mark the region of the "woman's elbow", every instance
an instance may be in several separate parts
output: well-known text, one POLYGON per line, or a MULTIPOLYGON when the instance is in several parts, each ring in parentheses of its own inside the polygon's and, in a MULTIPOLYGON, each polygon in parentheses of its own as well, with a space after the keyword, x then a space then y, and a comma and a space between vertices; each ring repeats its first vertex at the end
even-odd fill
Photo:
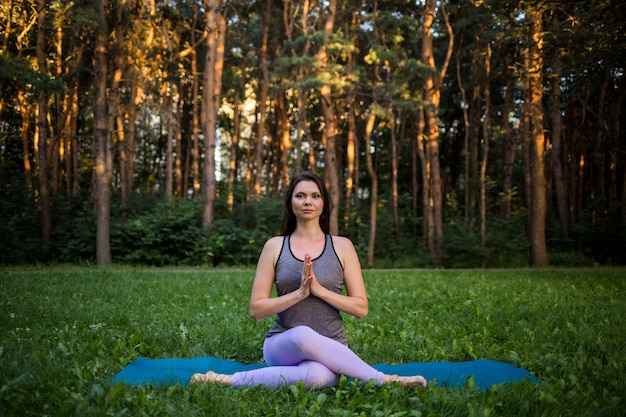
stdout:
POLYGON ((368 307, 366 306, 361 308, 356 312, 355 317, 356 317, 361 320, 363 320, 368 314, 368 307))
POLYGON ((252 319, 256 321, 258 321, 262 319, 263 318, 255 308, 251 307, 250 306, 249 314, 252 319))

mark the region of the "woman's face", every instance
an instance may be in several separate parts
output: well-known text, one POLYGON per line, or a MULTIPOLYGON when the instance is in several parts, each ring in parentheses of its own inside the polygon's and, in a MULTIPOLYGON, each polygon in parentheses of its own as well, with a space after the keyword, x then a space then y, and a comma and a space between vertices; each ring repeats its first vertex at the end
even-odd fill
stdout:
POLYGON ((322 213, 324 205, 323 197, 316 183, 312 181, 304 180, 295 185, 291 200, 292 209, 297 219, 309 219, 318 218, 322 213))

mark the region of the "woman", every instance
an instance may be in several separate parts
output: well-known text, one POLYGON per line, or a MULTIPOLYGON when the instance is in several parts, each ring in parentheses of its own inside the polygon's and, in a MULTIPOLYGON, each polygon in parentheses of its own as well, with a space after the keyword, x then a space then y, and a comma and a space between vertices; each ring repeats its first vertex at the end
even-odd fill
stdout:
POLYGON ((351 241, 347 238, 329 235, 331 204, 325 185, 317 175, 305 172, 292 179, 286 195, 281 236, 273 237, 266 242, 258 262, 250 300, 250 314, 256 321, 275 314, 275 323, 267 334, 263 349, 264 357, 268 367, 228 375, 211 372, 194 374, 189 383, 208 382, 222 385, 243 386, 263 385, 271 387, 303 381, 305 387, 316 388, 335 386, 342 375, 366 381, 375 379, 379 385, 396 381, 407 386, 428 386, 423 376, 386 375, 367 364, 348 348, 346 336, 340 312, 346 313, 361 319, 368 314, 368 301, 358 257, 351 241), (271 293, 274 283, 277 288, 277 296, 272 298, 271 293), (345 284, 346 294, 341 293, 345 284))

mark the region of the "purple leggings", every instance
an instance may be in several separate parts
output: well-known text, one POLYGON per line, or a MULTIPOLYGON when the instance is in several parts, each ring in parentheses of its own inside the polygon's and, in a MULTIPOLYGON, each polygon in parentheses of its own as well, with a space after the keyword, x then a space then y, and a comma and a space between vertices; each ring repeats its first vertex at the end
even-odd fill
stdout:
POLYGON ((302 380, 306 388, 320 388, 334 386, 338 383, 340 374, 366 381, 376 379, 381 386, 383 382, 384 374, 367 364, 346 346, 330 338, 323 336, 306 326, 299 326, 265 339, 263 351, 267 367, 233 374, 231 380, 232 386, 252 386, 261 385, 271 387, 293 384, 302 380))

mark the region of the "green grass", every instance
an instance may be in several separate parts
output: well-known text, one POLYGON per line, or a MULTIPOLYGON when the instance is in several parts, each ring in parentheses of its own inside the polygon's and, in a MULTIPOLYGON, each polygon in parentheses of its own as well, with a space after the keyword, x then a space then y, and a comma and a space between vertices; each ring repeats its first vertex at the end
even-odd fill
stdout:
POLYGON ((252 271, 223 271, 114 268, 49 268, 1 269, 0 322, 0 415, 101 416, 305 416, 619 416, 626 408, 626 271, 617 269, 476 271, 365 271, 371 312, 363 321, 345 318, 351 347, 370 363, 421 361, 459 361, 483 358, 505 361, 532 371, 543 383, 496 386, 482 392, 473 389, 470 382, 461 389, 449 389, 432 386, 427 391, 409 390, 393 385, 380 388, 343 381, 339 387, 321 390, 304 390, 301 385, 271 389, 256 388, 234 389, 208 385, 163 387, 111 385, 110 381, 127 363, 140 356, 155 358, 213 356, 245 362, 262 361, 262 339, 272 320, 252 321, 247 313, 252 271))

